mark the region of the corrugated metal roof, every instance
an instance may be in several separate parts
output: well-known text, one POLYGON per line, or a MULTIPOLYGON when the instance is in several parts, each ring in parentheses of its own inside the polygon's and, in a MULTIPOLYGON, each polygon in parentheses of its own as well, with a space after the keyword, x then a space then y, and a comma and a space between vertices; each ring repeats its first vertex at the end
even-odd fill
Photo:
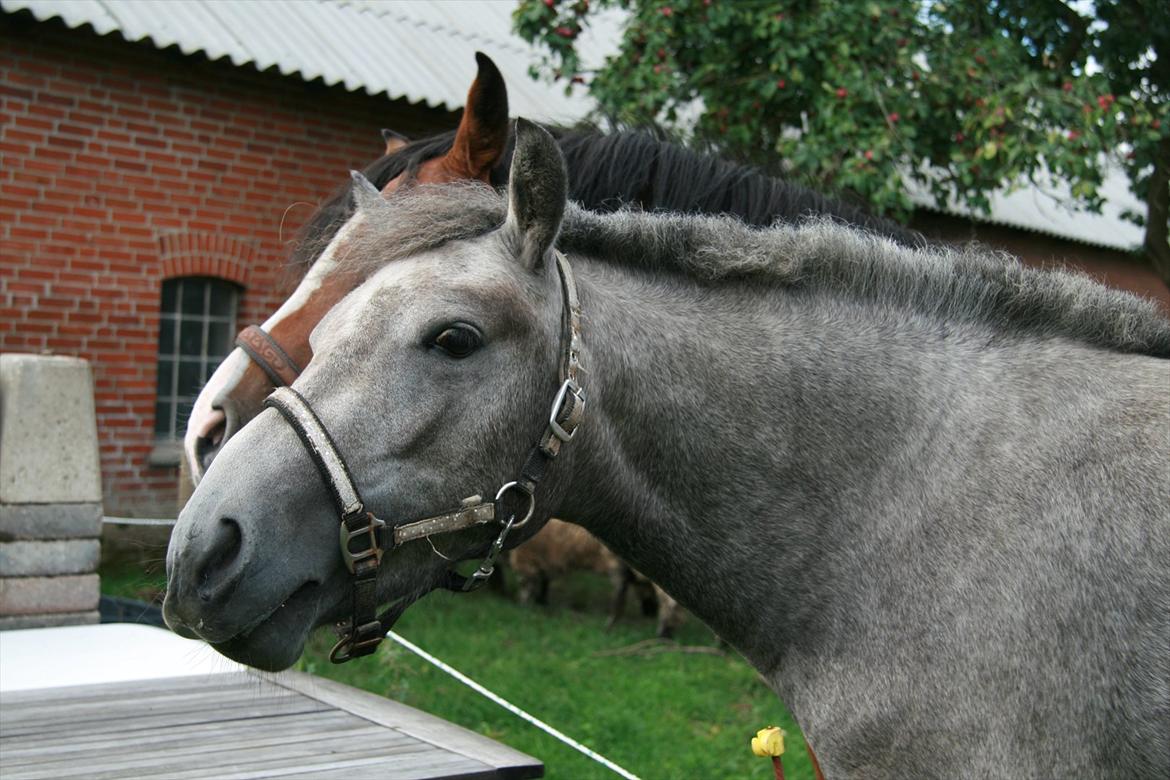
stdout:
MULTIPOLYGON (((1028 186, 1009 193, 1004 189, 991 196, 991 214, 984 214, 952 202, 945 205, 944 213, 970 217, 977 221, 1003 225, 1038 232, 1088 244, 1123 250, 1139 248, 1143 243, 1144 229, 1121 216, 1127 210, 1145 216, 1147 207, 1130 189, 1127 175, 1115 168, 1108 168, 1100 191, 1105 201, 1100 215, 1067 204, 1071 202, 1068 185, 1058 181, 1047 187, 1028 186)), ((908 182, 911 200, 918 205, 937 210, 926 187, 908 182)))
MULTIPOLYGON (((100 34, 118 33, 130 41, 148 40, 161 48, 175 46, 189 55, 200 51, 213 60, 226 58, 231 62, 329 84, 453 110, 462 107, 475 68, 472 54, 480 49, 493 58, 507 81, 512 115, 568 124, 585 116, 594 104, 581 89, 566 97, 561 86, 535 82, 527 75, 528 66, 540 60, 540 54, 510 31, 514 0, 254 0, 227 2, 208 0, 0 0, 0 8, 10 12, 26 9, 41 21, 59 17, 70 27, 90 25, 100 34)), ((991 215, 978 214, 955 204, 946 204, 945 212, 1107 247, 1129 250, 1142 244, 1143 230, 1120 216, 1125 209, 1145 213, 1145 205, 1130 192, 1125 174, 1112 170, 1104 183, 1105 206, 1101 215, 1065 206, 1042 189, 1030 188, 993 195, 991 215)), ((578 40, 583 63, 594 67, 617 48, 623 12, 616 10, 597 14, 578 40)), ((911 186, 913 202, 935 208, 926 190, 911 186)), ((1057 184, 1048 192, 1067 199, 1068 188, 1057 184)))
MULTIPOLYGON (((9 12, 28 10, 42 22, 58 16, 70 27, 92 26, 99 34, 119 33, 128 41, 149 41, 160 48, 175 46, 187 55, 201 52, 213 60, 225 58, 237 66, 248 65, 333 85, 454 110, 462 107, 475 70, 474 51, 481 50, 493 58, 507 81, 512 115, 569 123, 585 116, 594 104, 580 89, 566 97, 561 87, 533 82, 526 68, 540 58, 536 51, 511 33, 512 0, 448 0, 439 3, 408 0, 250 0, 246 2, 213 2, 209 0, 0 0, 0 7, 9 12)), ((582 36, 586 46, 595 51, 600 44, 596 34, 582 36)))

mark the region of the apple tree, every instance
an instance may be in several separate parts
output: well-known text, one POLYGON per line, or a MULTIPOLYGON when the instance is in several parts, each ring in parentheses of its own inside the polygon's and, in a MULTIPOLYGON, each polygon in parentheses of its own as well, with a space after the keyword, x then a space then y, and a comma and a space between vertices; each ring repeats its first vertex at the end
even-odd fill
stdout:
POLYGON ((980 3, 904 0, 521 0, 513 18, 518 33, 547 52, 542 69, 571 88, 588 88, 604 115, 626 124, 675 123, 686 116, 696 137, 735 157, 776 169, 825 190, 852 193, 879 211, 904 218, 912 208, 903 182, 910 177, 926 187, 938 204, 952 200, 986 212, 991 192, 1003 188, 1068 182, 1070 199, 1092 210, 1101 208, 1100 186, 1108 166, 1121 166, 1136 194, 1148 204, 1147 213, 1126 215, 1146 229, 1144 255, 1170 284, 1170 245, 1166 236, 1170 202, 1170 3, 1165 0, 1097 0, 1071 7, 1058 0, 986 0, 980 3), (627 11, 620 50, 592 73, 582 68, 576 39, 598 9, 617 6, 627 11))

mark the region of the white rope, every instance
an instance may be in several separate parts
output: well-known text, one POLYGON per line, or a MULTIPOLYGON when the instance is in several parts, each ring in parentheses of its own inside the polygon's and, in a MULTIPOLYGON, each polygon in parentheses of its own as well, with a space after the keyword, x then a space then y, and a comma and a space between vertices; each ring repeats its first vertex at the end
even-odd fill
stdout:
POLYGON ((140 518, 109 516, 103 516, 102 521, 106 524, 141 526, 174 526, 177 521, 173 518, 140 518))
POLYGON ((504 699, 393 631, 389 631, 386 636, 495 703, 595 761, 600 763, 627 780, 640 780, 640 778, 592 750, 504 699))

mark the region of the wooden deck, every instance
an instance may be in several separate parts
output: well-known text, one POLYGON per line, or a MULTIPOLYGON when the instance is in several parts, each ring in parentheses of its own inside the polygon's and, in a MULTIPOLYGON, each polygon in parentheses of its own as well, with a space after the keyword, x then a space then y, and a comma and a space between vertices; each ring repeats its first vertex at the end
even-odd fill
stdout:
POLYGON ((544 765, 533 758, 474 733, 404 705, 327 680, 293 672, 271 675, 248 671, 79 686, 9 691, 0 694, 0 777, 4 780, 55 780, 62 779, 111 780, 156 778, 162 780, 292 778, 299 780, 363 780, 375 778, 542 778, 544 765))

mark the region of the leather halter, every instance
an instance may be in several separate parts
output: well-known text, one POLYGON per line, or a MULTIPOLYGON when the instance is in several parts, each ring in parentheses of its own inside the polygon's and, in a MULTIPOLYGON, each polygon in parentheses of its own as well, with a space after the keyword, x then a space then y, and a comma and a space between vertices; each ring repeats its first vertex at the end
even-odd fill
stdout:
POLYGON ((341 555, 353 578, 351 617, 337 625, 340 638, 329 655, 336 664, 373 653, 393 624, 414 599, 402 599, 377 616, 376 576, 385 552, 408 542, 497 521, 501 528, 486 557, 469 578, 448 569, 441 587, 466 592, 480 588, 490 577, 509 533, 527 523, 535 513, 537 488, 563 444, 572 439, 584 415, 585 399, 579 383, 581 327, 579 298, 569 262, 559 251, 555 253, 563 294, 563 307, 559 377, 561 383, 550 412, 545 431, 526 458, 518 478, 501 486, 492 501, 484 501, 479 494, 467 498, 459 507, 437 515, 392 527, 367 510, 344 458, 309 403, 292 386, 278 387, 264 403, 277 410, 296 432, 314 462, 340 514, 339 538, 341 555), (522 516, 506 499, 521 499, 522 516))
POLYGON ((302 370, 273 337, 257 325, 250 325, 237 335, 235 345, 243 350, 267 375, 275 387, 291 385, 299 375, 302 370))

